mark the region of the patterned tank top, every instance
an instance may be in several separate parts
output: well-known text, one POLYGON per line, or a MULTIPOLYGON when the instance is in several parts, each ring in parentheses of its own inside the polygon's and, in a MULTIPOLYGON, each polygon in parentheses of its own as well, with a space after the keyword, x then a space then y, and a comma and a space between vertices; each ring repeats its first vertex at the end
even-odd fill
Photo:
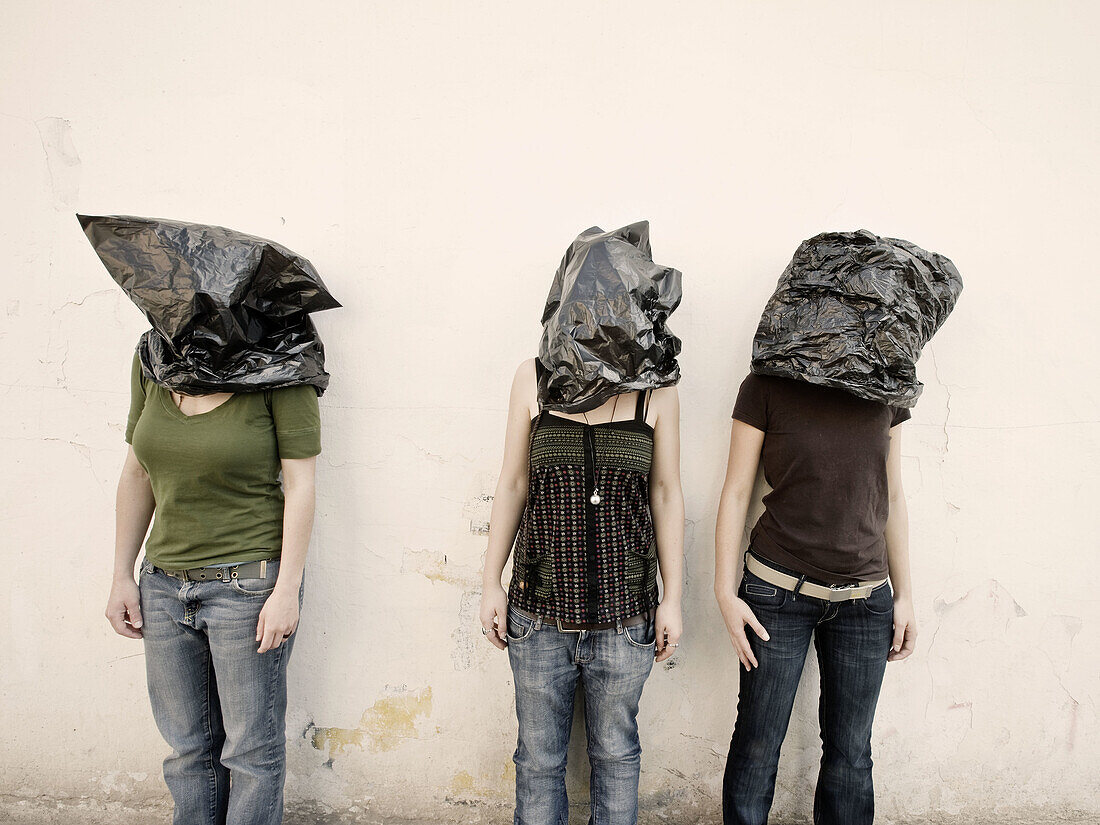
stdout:
POLYGON ((645 421, 647 393, 639 392, 634 419, 589 425, 543 411, 531 421, 528 496, 515 543, 509 601, 516 607, 547 618, 573 622, 598 623, 628 618, 655 607, 658 599, 655 534, 649 504, 649 476, 653 453, 653 429, 645 421))

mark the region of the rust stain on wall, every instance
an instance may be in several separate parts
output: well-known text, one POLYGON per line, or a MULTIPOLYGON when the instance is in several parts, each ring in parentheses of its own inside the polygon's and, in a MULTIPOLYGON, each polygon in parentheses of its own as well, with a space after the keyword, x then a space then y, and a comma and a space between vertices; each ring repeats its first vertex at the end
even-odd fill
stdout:
POLYGON ((450 563, 446 554, 428 550, 406 550, 402 556, 402 573, 417 573, 434 582, 439 582, 464 587, 479 582, 479 574, 468 567, 450 563))
POLYGON ((380 698, 365 711, 357 727, 349 728, 309 726, 304 733, 316 750, 327 750, 330 762, 338 754, 344 754, 349 745, 374 752, 392 751, 404 740, 418 737, 415 722, 418 718, 430 715, 432 708, 432 691, 430 686, 418 691, 380 698))

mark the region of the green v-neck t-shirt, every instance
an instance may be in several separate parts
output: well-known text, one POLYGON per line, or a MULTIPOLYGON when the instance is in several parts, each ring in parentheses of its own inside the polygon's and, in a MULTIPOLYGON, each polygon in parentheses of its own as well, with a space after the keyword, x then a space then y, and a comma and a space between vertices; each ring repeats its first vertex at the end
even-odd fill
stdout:
POLYGON ((155 500, 154 522, 145 544, 146 558, 159 568, 174 570, 279 557, 281 551, 284 498, 280 481, 281 459, 303 459, 320 454, 319 398, 311 385, 236 394, 209 412, 187 416, 175 406, 169 391, 146 378, 135 354, 131 375, 131 401, 125 437, 148 475, 155 500))

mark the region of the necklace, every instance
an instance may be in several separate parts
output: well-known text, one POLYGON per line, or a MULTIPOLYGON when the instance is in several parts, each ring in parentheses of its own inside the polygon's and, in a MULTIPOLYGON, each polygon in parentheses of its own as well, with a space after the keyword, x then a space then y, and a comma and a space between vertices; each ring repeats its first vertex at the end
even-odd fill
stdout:
MULTIPOLYGON (((593 465, 593 489, 589 500, 592 505, 599 505, 602 499, 599 493, 596 481, 595 460, 595 451, 594 436, 591 430, 591 425, 588 420, 585 412, 582 412, 587 428, 585 436, 589 439, 593 465)), ((613 408, 610 422, 614 422, 617 408, 618 394, 614 396, 613 408)))

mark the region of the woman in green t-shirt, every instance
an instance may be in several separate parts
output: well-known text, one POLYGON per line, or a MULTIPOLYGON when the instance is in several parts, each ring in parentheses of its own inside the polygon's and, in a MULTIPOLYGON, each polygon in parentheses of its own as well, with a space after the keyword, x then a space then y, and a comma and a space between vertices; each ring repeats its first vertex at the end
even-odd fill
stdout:
POLYGON ((285 758, 286 671, 299 616, 304 562, 313 522, 315 457, 321 449, 317 390, 306 384, 265 391, 184 396, 148 380, 136 355, 131 372, 131 403, 126 432, 129 447, 118 487, 114 576, 106 614, 118 634, 144 640, 149 692, 156 724, 174 752, 164 762, 164 776, 174 799, 176 823, 271 825, 281 822, 285 758), (138 583, 133 579, 134 564, 152 519, 138 583))

